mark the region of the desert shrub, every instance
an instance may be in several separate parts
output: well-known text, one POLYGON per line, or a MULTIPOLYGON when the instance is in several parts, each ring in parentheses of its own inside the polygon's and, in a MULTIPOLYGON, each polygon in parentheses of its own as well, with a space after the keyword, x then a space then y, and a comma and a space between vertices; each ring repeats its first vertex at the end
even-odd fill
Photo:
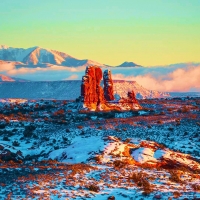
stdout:
POLYGON ((56 143, 56 139, 54 137, 53 142, 54 143, 56 143))
POLYGON ((190 111, 190 109, 188 107, 184 106, 181 110, 182 113, 186 113, 190 111))
POLYGON ((7 137, 9 136, 4 136, 3 139, 3 141, 9 141, 11 140, 7 137))
POLYGON ((130 143, 131 141, 130 137, 129 139, 128 137, 125 141, 126 143, 130 143))
POLYGON ((66 132, 67 133, 71 132, 70 131, 67 127, 66 132))
POLYGON ((200 184, 193 184, 192 187, 195 191, 200 191, 200 184))
POLYGON ((33 134, 33 137, 34 139, 38 139, 38 136, 35 134, 33 134))
POLYGON ((54 116, 64 116, 65 115, 65 111, 62 109, 60 110, 59 110, 53 113, 54 116))
POLYGON ((120 160, 115 160, 113 163, 114 167, 122 168, 123 167, 127 164, 126 163, 120 160))
POLYGON ((173 192, 174 199, 175 197, 176 199, 180 197, 181 195, 181 193, 177 191, 173 192))
POLYGON ((180 177, 180 173, 179 175, 178 171, 172 170, 168 172, 170 173, 170 175, 169 180, 173 182, 179 183, 183 182, 182 181, 180 177))
POLYGON ((86 133, 83 129, 80 134, 81 135, 85 135, 86 133))
POLYGON ((33 132, 36 128, 32 125, 28 126, 26 126, 24 132, 23 133, 24 137, 31 137, 33 134, 33 132))
POLYGON ((167 111, 173 111, 173 108, 167 108, 167 111))
POLYGON ((19 142, 15 140, 15 141, 12 142, 12 145, 17 147, 21 145, 20 144, 19 142))
POLYGON ((128 180, 129 178, 129 182, 130 181, 136 182, 135 183, 137 186, 142 188, 144 192, 142 193, 145 195, 149 195, 153 190, 152 186, 149 182, 147 178, 147 174, 140 172, 138 173, 133 173, 129 176, 128 180))
POLYGON ((83 129, 83 126, 77 126, 78 129, 83 129))
POLYGON ((0 125, 0 129, 3 129, 7 126, 5 125, 7 124, 3 123, 1 124, 0 125))
POLYGON ((49 141, 49 138, 45 136, 40 139, 43 141, 49 141))
POLYGON ((15 128, 11 131, 13 132, 17 132, 17 129, 15 128))
POLYGON ((114 196, 110 196, 109 195, 108 200, 115 200, 115 197, 114 196))
POLYGON ((157 123, 159 124, 163 124, 163 121, 162 120, 158 120, 157 123))
POLYGON ((68 143, 70 143, 70 140, 66 137, 62 136, 63 142, 68 143))
POLYGON ((99 192, 100 191, 100 187, 94 184, 92 184, 88 186, 88 189, 91 191, 95 192, 99 192))

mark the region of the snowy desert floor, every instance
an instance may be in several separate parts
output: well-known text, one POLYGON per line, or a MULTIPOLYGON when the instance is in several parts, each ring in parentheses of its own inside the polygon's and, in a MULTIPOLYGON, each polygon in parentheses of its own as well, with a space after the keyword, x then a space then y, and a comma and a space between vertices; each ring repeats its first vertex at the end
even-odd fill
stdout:
POLYGON ((11 99, 0 99, 0 199, 97 199, 102 200, 114 196, 116 200, 131 199, 200 199, 200 97, 188 98, 177 98, 140 100, 140 104, 145 108, 141 111, 119 112, 80 112, 81 103, 72 101, 11 99))

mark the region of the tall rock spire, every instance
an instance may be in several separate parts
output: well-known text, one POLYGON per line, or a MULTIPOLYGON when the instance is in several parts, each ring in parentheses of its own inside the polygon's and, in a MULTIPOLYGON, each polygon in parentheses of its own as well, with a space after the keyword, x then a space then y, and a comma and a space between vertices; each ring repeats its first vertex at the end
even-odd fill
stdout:
POLYGON ((81 94, 82 100, 87 107, 93 107, 95 110, 100 104, 105 102, 103 91, 103 89, 100 85, 101 79, 102 81, 102 76, 103 76, 101 68, 94 66, 90 66, 88 67, 87 67, 85 72, 85 76, 82 77, 81 92, 81 94))
POLYGON ((110 70, 105 70, 103 75, 104 85, 104 96, 106 100, 106 101, 110 101, 114 100, 114 97, 113 84, 111 72, 110 70))

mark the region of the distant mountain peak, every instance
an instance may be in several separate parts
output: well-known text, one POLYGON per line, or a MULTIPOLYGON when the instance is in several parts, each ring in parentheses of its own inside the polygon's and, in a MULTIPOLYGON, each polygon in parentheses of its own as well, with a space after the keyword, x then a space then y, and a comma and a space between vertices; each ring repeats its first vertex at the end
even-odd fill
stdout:
POLYGON ((100 67, 138 67, 141 65, 138 65, 133 62, 127 62, 127 61, 118 66, 113 66, 102 64, 98 62, 88 59, 78 59, 73 57, 66 53, 55 50, 39 47, 41 46, 36 46, 28 48, 19 48, 9 47, 5 45, 0 45, 0 60, 10 62, 21 62, 24 68, 24 65, 28 66, 26 67, 32 66, 36 66, 40 67, 42 64, 42 66, 47 65, 47 67, 50 65, 54 65, 70 67, 83 67, 96 65, 100 67))
POLYGON ((133 62, 128 62, 126 61, 124 62, 120 65, 116 67, 141 67, 141 66, 133 62))

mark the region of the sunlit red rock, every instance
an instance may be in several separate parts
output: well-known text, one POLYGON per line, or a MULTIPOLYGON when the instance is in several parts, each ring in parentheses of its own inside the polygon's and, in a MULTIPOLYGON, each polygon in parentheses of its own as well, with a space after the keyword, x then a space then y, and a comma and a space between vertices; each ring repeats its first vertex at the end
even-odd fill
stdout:
POLYGON ((114 100, 114 97, 113 84, 111 73, 111 71, 109 70, 105 70, 103 75, 104 85, 104 96, 106 100, 106 101, 110 101, 114 100))
POLYGON ((110 70, 105 70, 103 75, 101 68, 97 66, 90 66, 86 68, 85 74, 82 78, 81 91, 81 98, 83 103, 83 107, 87 110, 96 111, 108 111, 115 110, 119 111, 123 110, 133 110, 131 109, 137 110, 142 108, 138 103, 135 97, 135 95, 133 91, 129 92, 127 98, 120 99, 119 101, 115 102, 110 102, 114 100, 113 83, 112 79, 111 72, 110 70), (103 76, 104 85, 103 89, 100 84, 101 84, 102 76, 103 76))
POLYGON ((104 97, 103 90, 100 84, 102 77, 102 71, 99 67, 93 66, 89 66, 91 67, 87 67, 85 72, 85 76, 82 77, 81 93, 82 99, 84 103, 87 107, 91 107, 95 109, 101 104, 105 102, 104 97))

